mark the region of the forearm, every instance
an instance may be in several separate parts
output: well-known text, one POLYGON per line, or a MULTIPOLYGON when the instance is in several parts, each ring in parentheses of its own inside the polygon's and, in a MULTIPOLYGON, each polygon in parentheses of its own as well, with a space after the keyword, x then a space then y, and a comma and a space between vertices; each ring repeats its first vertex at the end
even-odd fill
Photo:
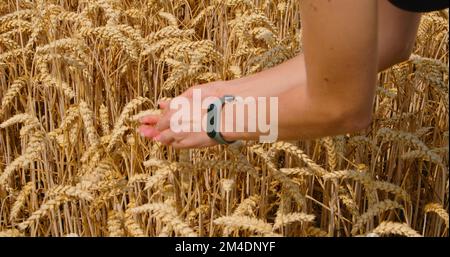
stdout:
MULTIPOLYGON (((330 94, 325 91, 321 93, 308 94, 312 85, 307 84, 305 63, 303 53, 294 58, 275 67, 253 75, 227 82, 231 90, 225 92, 243 97, 255 97, 262 96, 278 98, 278 138, 282 140, 301 139, 309 139, 358 131, 368 126, 371 119, 371 113, 375 80, 370 87, 364 86, 367 90, 358 96, 342 94, 330 94)), ((257 140, 263 133, 257 132, 249 132, 228 132, 223 135, 229 140, 257 140)), ((378 66, 380 71, 399 58, 393 53, 389 54, 389 49, 379 51, 378 66)), ((245 113, 245 123, 249 120, 248 113, 245 113)), ((361 90, 356 82, 355 92, 361 90)), ((384 48, 387 42, 379 41, 384 48)), ((383 39, 389 39, 385 35, 383 39)), ((244 124, 246 130, 248 124, 244 124)), ((268 108, 265 112, 270 113, 268 108)), ((232 122, 236 123, 235 117, 232 122)))
POLYGON ((291 88, 306 84, 306 73, 304 57, 303 53, 300 53, 299 55, 272 68, 238 79, 225 82, 226 91, 232 93, 238 93, 244 96, 252 96, 256 97, 261 96, 277 96, 282 92, 290 89, 291 88))
MULTIPOLYGON (((343 107, 343 103, 337 100, 331 100, 324 97, 310 96, 307 89, 307 84, 304 83, 292 88, 277 96, 278 102, 277 107, 270 103, 269 98, 265 99, 265 125, 273 124, 276 118, 277 140, 284 140, 311 139, 327 136, 330 136, 354 132, 366 127, 370 123, 371 117, 363 112, 347 112, 343 107), (276 108, 276 111, 271 112, 271 108, 276 108), (274 112, 278 117, 274 117, 274 112)), ((233 122, 234 126, 238 122, 244 122, 244 132, 228 131, 224 131, 225 125, 222 128, 224 137, 228 141, 239 140, 257 140, 262 136, 266 136, 274 131, 262 133, 256 118, 261 119, 262 115, 259 111, 258 101, 256 101, 257 105, 255 115, 250 115, 248 109, 238 103, 234 105, 233 122), (236 110, 244 110, 244 120, 236 120, 237 114, 236 110), (249 130, 249 122, 256 122, 256 131, 249 130)), ((225 116, 231 114, 224 114, 221 121, 225 124, 225 116)), ((245 97, 250 95, 239 95, 245 97)), ((224 109, 225 112, 231 109, 224 109)))
MULTIPOLYGON (((367 78, 365 83, 352 82, 352 77, 359 77, 365 72, 372 74, 372 70, 365 71, 366 65, 359 65, 359 70, 351 71, 347 69, 344 75, 343 83, 338 82, 345 91, 362 92, 358 94, 348 94, 344 92, 337 92, 331 93, 337 86, 321 89, 306 84, 305 55, 301 54, 292 62, 285 62, 274 69, 270 69, 263 72, 231 83, 243 88, 249 92, 254 92, 254 97, 258 93, 268 96, 279 96, 280 138, 284 139, 299 138, 310 138, 356 131, 368 125, 370 121, 375 81, 367 78), (288 77, 288 83, 283 82, 288 77), (343 113, 348 117, 342 117, 343 113)), ((396 9, 388 1, 378 1, 379 6, 377 58, 373 58, 373 62, 378 62, 376 71, 381 71, 408 58, 412 50, 418 25, 420 21, 420 14, 411 13, 396 9)), ((257 133, 235 133, 228 136, 238 138, 256 139, 260 134, 257 133)), ((364 55, 364 50, 359 52, 364 55)))
MULTIPOLYGON (((310 89, 315 85, 308 84, 303 53, 278 66, 244 78, 225 82, 223 94, 230 94, 244 98, 249 97, 257 98, 262 96, 266 97, 265 101, 266 107, 266 124, 270 124, 274 118, 270 113, 270 108, 277 108, 278 140, 310 139, 346 133, 356 131, 367 126, 371 118, 370 114, 373 96, 370 91, 360 94, 356 97, 354 93, 348 94, 343 93, 337 94, 324 91, 320 93, 310 89), (276 97, 279 103, 276 107, 269 104, 269 97, 276 97)), ((222 133, 226 140, 258 140, 262 135, 266 135, 269 133, 262 133, 259 127, 254 131, 249 131, 249 122, 259 123, 254 119, 260 116, 257 105, 255 114, 250 114, 245 104, 235 105, 232 121, 234 126, 237 122, 237 112, 244 112, 244 119, 238 122, 243 122, 244 132, 228 131, 222 133)), ((348 88, 350 83, 354 85, 354 91, 358 91, 358 82, 353 82, 349 79, 342 83, 348 88)), ((375 86, 375 81, 372 81, 371 89, 375 86)), ((223 125, 226 120, 223 116, 223 125)))

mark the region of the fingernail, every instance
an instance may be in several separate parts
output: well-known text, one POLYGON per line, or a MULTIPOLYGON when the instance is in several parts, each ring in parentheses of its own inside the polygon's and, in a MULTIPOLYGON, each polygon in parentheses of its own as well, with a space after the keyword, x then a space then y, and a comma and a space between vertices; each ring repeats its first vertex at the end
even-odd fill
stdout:
POLYGON ((161 135, 157 135, 159 136, 155 136, 153 139, 156 141, 160 141, 161 137, 161 135))

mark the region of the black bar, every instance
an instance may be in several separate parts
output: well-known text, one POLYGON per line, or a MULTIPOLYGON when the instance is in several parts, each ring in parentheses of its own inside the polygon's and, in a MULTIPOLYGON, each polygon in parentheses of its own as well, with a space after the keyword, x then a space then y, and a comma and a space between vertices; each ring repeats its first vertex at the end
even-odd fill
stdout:
POLYGON ((446 249, 450 238, 315 238, 268 238, 252 237, 250 238, 0 238, 0 248, 5 257, 8 250, 21 256, 27 254, 39 256, 43 255, 72 256, 105 256, 114 255, 138 257, 155 256, 167 257, 190 256, 263 256, 309 256, 313 255, 322 256, 326 254, 333 256, 364 256, 368 255, 375 256, 411 256, 408 254, 427 256, 438 256, 446 249))

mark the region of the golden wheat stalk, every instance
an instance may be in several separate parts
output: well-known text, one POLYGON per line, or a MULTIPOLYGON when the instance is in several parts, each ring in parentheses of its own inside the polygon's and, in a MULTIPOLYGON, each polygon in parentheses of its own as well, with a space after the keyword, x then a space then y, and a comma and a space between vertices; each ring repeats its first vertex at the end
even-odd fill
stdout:
POLYGON ((360 229, 361 229, 364 224, 368 222, 375 216, 383 212, 390 210, 396 209, 398 208, 403 209, 403 208, 399 203, 389 200, 384 200, 384 201, 377 203, 372 206, 364 213, 360 216, 358 218, 354 224, 353 225, 351 232, 355 236, 360 229))
POLYGON ((103 135, 109 135, 110 133, 110 120, 107 108, 102 104, 100 107, 99 111, 100 121, 101 126, 103 135))
POLYGON ((141 227, 137 222, 134 215, 133 210, 135 206, 135 202, 133 200, 129 202, 127 210, 125 212, 125 224, 124 224, 127 231, 134 237, 145 237, 145 236, 144 232, 141 227))
POLYGON ((193 35, 194 35, 195 31, 192 29, 182 30, 180 29, 176 26, 167 26, 156 32, 154 32, 150 34, 145 39, 152 42, 166 38, 178 37, 179 38, 187 38, 193 35))
POLYGON ((0 231, 0 237, 21 237, 25 236, 24 233, 23 233, 16 229, 7 229, 9 230, 4 230, 0 231))
POLYGON ((414 230, 408 225, 404 223, 400 223, 385 221, 383 221, 371 232, 380 235, 388 235, 390 234, 401 235, 409 237, 421 237, 421 236, 418 232, 414 230))
POLYGON ((324 231, 319 228, 310 226, 306 230, 306 235, 310 237, 327 237, 330 235, 325 231, 324 231))
POLYGON ((239 204, 235 210, 234 209, 233 215, 236 216, 252 215, 254 214, 254 210, 257 206, 259 201, 260 201, 260 196, 256 195, 254 195, 245 199, 239 204))
POLYGON ((16 199, 11 209, 10 215, 10 219, 12 220, 16 219, 19 214, 20 210, 22 209, 25 204, 27 199, 31 193, 33 189, 34 183, 32 182, 28 182, 22 189, 16 199))
MULTIPOLYGON (((26 167, 36 160, 41 153, 44 148, 44 133, 41 131, 37 131, 30 137, 30 141, 27 146, 24 153, 20 156, 15 159, 5 168, 3 172, 0 176, 0 185, 7 188, 8 180, 14 173, 17 169, 26 167)), ((5 124, 9 126, 9 122, 15 117, 0 125, 0 127, 5 124)), ((28 119, 25 121, 28 121, 29 116, 24 116, 28 119)), ((33 120, 29 122, 34 122, 33 120)))
POLYGON ((8 107, 12 105, 15 97, 19 95, 21 90, 26 86, 27 81, 25 77, 21 77, 13 81, 12 83, 4 95, 1 101, 0 112, 0 117, 4 116, 6 112, 8 107))
POLYGON ((309 168, 281 168, 280 171, 285 174, 289 176, 293 175, 296 176, 310 176, 314 175, 314 172, 309 168))
POLYGON ((172 26, 178 26, 178 18, 176 17, 172 14, 167 12, 161 11, 158 14, 159 16, 163 18, 172 26))
POLYGON ((336 170, 338 158, 334 143, 333 138, 329 137, 327 137, 323 139, 323 142, 325 146, 327 153, 327 159, 330 170, 336 170))
POLYGON ((401 158, 404 159, 420 159, 432 162, 436 164, 445 169, 445 166, 442 161, 442 158, 433 151, 431 150, 426 151, 421 149, 419 150, 413 150, 405 153, 401 155, 401 158))
POLYGON ((360 215, 359 208, 355 202, 351 197, 350 195, 344 194, 339 194, 339 198, 344 204, 344 205, 350 212, 354 217, 359 217, 360 215))
POLYGON ((157 172, 153 175, 148 177, 145 182, 146 182, 144 190, 149 190, 153 188, 157 183, 160 183, 168 178, 172 171, 171 169, 166 167, 167 168, 162 168, 156 171, 157 172))
POLYGON ((115 124, 112 132, 111 133, 111 137, 107 147, 107 151, 111 151, 114 146, 119 142, 121 136, 125 135, 124 134, 128 129, 128 128, 125 124, 128 119, 130 118, 131 114, 131 112, 135 110, 139 106, 149 101, 149 99, 142 97, 137 97, 128 103, 123 109, 118 119, 115 124))
POLYGON ((380 129, 379 129, 376 136, 377 138, 381 138, 385 141, 398 141, 411 144, 422 150, 427 151, 430 149, 419 139, 417 135, 410 133, 402 131, 397 131, 387 128, 382 128, 380 129))
POLYGON ((83 122, 85 128, 89 143, 89 145, 95 145, 99 144, 99 138, 96 131, 97 131, 95 127, 94 126, 94 116, 92 111, 89 107, 87 103, 83 101, 81 101, 79 105, 79 111, 82 118, 83 122))
POLYGON ((306 199, 304 195, 300 192, 298 185, 293 182, 290 178, 276 168, 274 164, 270 159, 268 155, 268 153, 264 152, 264 151, 261 146, 257 145, 249 149, 254 152, 259 156, 262 157, 273 176, 283 184, 283 189, 296 201, 299 206, 306 206, 306 199))
POLYGON ((73 99, 76 95, 74 91, 69 84, 59 79, 58 79, 47 73, 40 73, 36 78, 36 80, 40 82, 42 86, 47 87, 53 87, 62 91, 64 95, 70 99, 73 99))
POLYGON ((276 142, 278 143, 273 144, 271 148, 271 151, 281 151, 279 150, 285 151, 290 154, 291 154, 301 160, 319 176, 322 176, 328 172, 325 170, 312 160, 311 160, 309 156, 307 155, 300 149, 296 146, 290 143, 286 142, 276 142))
POLYGON ((51 210, 58 208, 64 203, 71 201, 71 198, 63 194, 61 194, 52 199, 47 201, 42 204, 39 208, 39 209, 32 213, 30 217, 29 217, 23 222, 18 225, 18 227, 22 230, 24 230, 31 226, 37 224, 40 219, 45 216, 49 214, 51 210))
POLYGON ((170 225, 175 232, 182 236, 196 237, 197 233, 191 228, 178 216, 176 211, 173 207, 168 204, 164 203, 150 203, 144 205, 133 208, 130 212, 137 214, 145 212, 150 212, 151 215, 165 223, 170 225))
POLYGON ((443 208, 441 204, 437 203, 430 203, 425 206, 425 213, 433 212, 437 214, 444 222, 447 229, 449 228, 449 213, 443 208))
POLYGON ((220 217, 214 220, 214 224, 220 225, 224 226, 229 229, 243 229, 251 231, 266 236, 273 236, 277 235, 272 232, 272 225, 262 220, 245 216, 223 216, 225 217, 220 217))
POLYGON ((138 121, 143 118, 150 115, 161 115, 162 113, 162 111, 160 110, 151 109, 143 111, 142 111, 132 117, 133 122, 134 121, 138 121))
POLYGON ((407 192, 402 188, 394 184, 384 181, 374 181, 374 182, 370 184, 371 189, 376 190, 380 190, 391 193, 407 202, 407 203, 411 203, 411 199, 409 193, 407 192))
POLYGON ((275 219, 275 224, 274 222, 273 229, 275 230, 283 226, 288 225, 295 222, 300 222, 305 223, 314 221, 315 217, 315 216, 311 214, 301 213, 300 212, 286 213, 286 214, 279 210, 275 219))

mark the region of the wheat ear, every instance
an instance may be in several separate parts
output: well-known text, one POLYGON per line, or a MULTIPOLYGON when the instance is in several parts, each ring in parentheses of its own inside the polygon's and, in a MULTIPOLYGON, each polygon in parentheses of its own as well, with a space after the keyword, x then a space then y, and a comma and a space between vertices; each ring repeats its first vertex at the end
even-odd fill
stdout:
POLYGON ((449 228, 449 213, 443 208, 441 204, 435 203, 430 203, 425 206, 425 213, 433 212, 437 214, 440 218, 442 218, 444 222, 447 229, 449 228))
POLYGON ((173 207, 166 203, 149 203, 151 204, 146 204, 132 209, 131 212, 136 214, 146 212, 150 212, 151 215, 165 223, 171 226, 173 230, 182 236, 196 237, 197 233, 184 222, 177 214, 177 211, 173 207))
POLYGON ((383 221, 371 232, 380 235, 385 235, 392 234, 401 235, 409 237, 421 237, 421 236, 418 232, 414 230, 408 225, 404 223, 400 223, 385 221, 383 221))
POLYGON ((403 208, 399 203, 389 200, 384 200, 384 201, 377 203, 372 206, 364 213, 358 218, 351 231, 352 235, 356 235, 358 231, 362 228, 362 226, 366 223, 373 217, 382 212, 395 209, 398 208, 403 208))

